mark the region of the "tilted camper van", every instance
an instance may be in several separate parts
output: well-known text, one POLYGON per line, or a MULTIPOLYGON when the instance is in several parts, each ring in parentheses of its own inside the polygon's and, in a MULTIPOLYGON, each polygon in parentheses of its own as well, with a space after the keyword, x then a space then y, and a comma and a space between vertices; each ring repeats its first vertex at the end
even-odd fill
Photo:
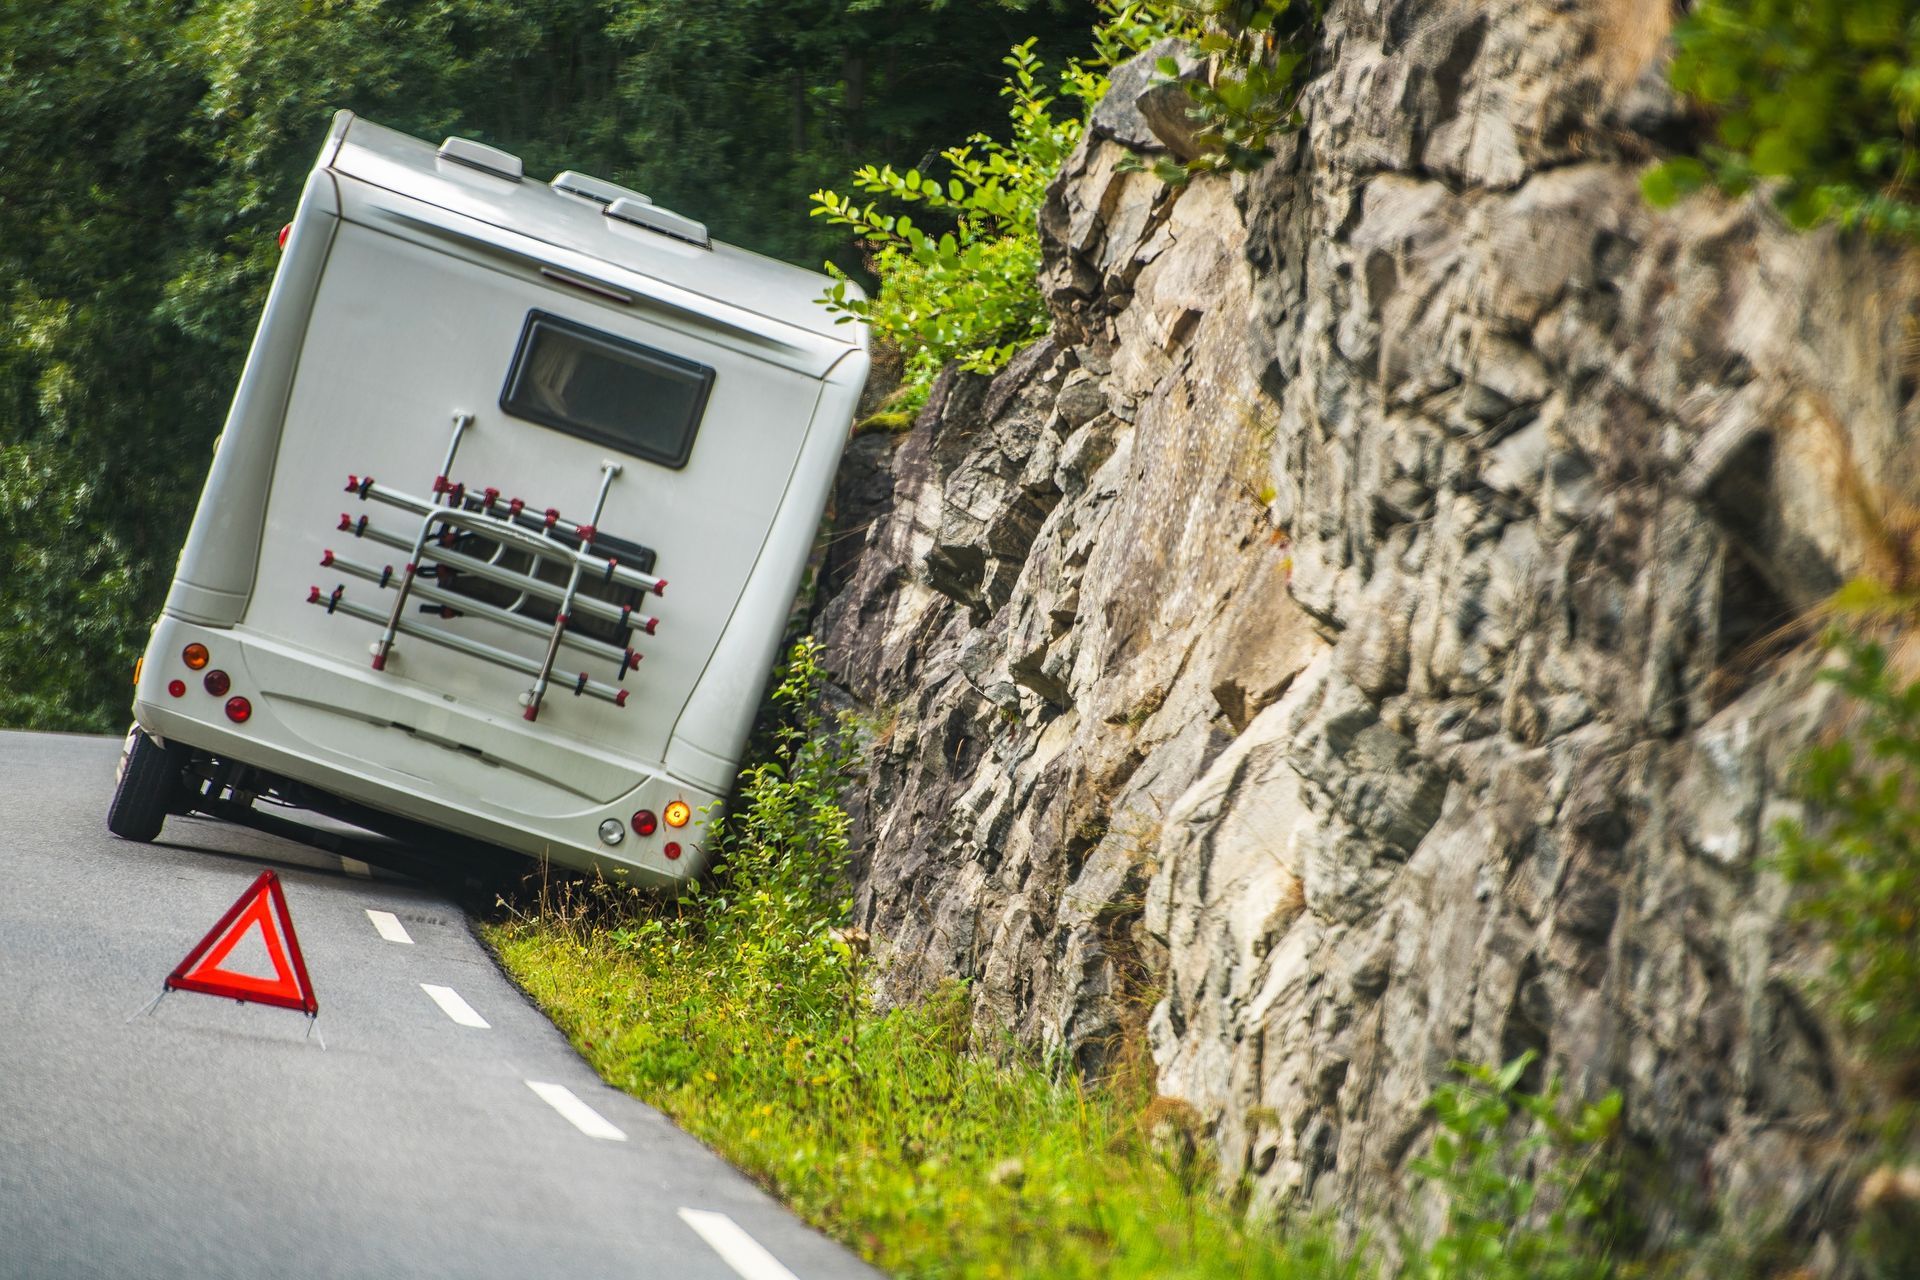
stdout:
POLYGON ((513 155, 458 138, 436 147, 341 112, 304 193, 163 611, 137 671, 135 719, 108 823, 118 835, 151 841, 169 813, 196 811, 249 822, 256 798, 320 810, 376 830, 449 834, 577 868, 624 869, 641 881, 670 886, 701 870, 704 811, 728 793, 805 564, 868 367, 864 328, 828 313, 824 277, 711 241, 703 225, 609 182, 573 173, 533 182, 513 155))

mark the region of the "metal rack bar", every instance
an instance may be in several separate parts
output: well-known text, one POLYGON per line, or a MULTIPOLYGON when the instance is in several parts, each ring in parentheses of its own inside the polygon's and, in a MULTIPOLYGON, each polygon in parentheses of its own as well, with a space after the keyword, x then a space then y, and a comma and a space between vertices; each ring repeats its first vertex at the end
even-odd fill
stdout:
MULTIPOLYGON (((534 619, 442 589, 424 577, 414 583, 413 594, 434 604, 478 617, 523 633, 544 638, 550 629, 534 619)), ((642 655, 630 648, 623 649, 599 640, 569 632, 562 637, 563 643, 588 655, 615 664, 621 679, 638 665, 642 655)), ((388 586, 395 575, 391 566, 375 569, 326 550, 320 564, 383 587, 388 586)))
MULTIPOLYGON (((541 665, 519 655, 435 628, 420 626, 401 618, 395 628, 397 633, 421 639, 533 676, 540 674, 541 665)), ((338 587, 331 596, 316 586, 311 588, 307 603, 377 624, 387 620, 387 614, 344 600, 344 587, 338 587)), ((624 708, 631 690, 591 679, 581 672, 570 690, 577 696, 590 696, 624 708)))
POLYGON ((537 718, 569 619, 569 614, 578 590, 584 561, 591 560, 586 554, 592 545, 593 529, 601 517, 612 482, 623 470, 621 463, 603 459, 601 481, 595 502, 592 520, 581 532, 580 553, 573 560, 565 593, 557 609, 544 658, 526 699, 524 718, 532 722, 537 718))
MULTIPOLYGON (((374 648, 372 665, 375 670, 383 670, 394 639, 399 630, 403 610, 416 576, 420 554, 435 522, 435 512, 441 509, 428 504, 428 511, 424 515, 410 554, 406 563, 390 616, 386 620, 381 635, 374 648)), ((465 431, 473 421, 473 414, 456 413, 445 459, 436 482, 436 493, 440 492, 450 471, 465 431)), ((362 498, 366 493, 366 486, 361 486, 362 498)))
MULTIPOLYGON (((368 501, 376 501, 422 517, 428 526, 439 524, 462 528, 545 559, 555 560, 633 588, 663 596, 667 580, 619 564, 616 558, 595 556, 569 547, 503 519, 454 507, 443 507, 380 484, 369 478, 351 476, 346 490, 368 501)), ((573 530, 586 532, 581 545, 591 544, 592 525, 576 525, 573 530)))
MULTIPOLYGON (((425 558, 519 592, 558 602, 564 591, 564 585, 526 575, 446 547, 431 546, 422 553, 425 558)), ((660 621, 656 616, 640 614, 592 597, 578 595, 574 602, 574 611, 601 620, 618 624, 624 623, 648 635, 654 634, 660 621)), ((343 514, 339 530, 402 551, 411 551, 411 541, 368 522, 364 525, 343 514)), ((544 624, 535 623, 540 635, 547 634, 544 624)), ((466 597, 456 597, 463 602, 453 607, 465 607, 466 597)))

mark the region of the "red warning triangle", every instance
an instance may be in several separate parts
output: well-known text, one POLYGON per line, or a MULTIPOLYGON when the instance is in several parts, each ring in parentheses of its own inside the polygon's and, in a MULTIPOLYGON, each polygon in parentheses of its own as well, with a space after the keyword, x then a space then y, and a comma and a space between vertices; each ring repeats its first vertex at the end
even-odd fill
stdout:
POLYGON ((277 875, 269 868, 258 877, 166 979, 165 986, 299 1010, 311 1015, 317 1014, 317 1002, 277 875), (257 927, 276 976, 270 979, 232 971, 220 967, 237 945, 257 927))

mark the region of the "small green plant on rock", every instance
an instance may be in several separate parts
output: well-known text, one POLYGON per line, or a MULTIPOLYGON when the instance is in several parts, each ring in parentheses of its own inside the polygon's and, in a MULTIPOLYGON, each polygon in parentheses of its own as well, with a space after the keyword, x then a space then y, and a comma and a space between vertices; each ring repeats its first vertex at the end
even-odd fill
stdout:
POLYGON ((1710 183, 1733 196, 1767 185, 1788 220, 1803 229, 1827 222, 1893 236, 1920 237, 1920 155, 1915 130, 1920 124, 1920 10, 1909 0, 1701 0, 1675 29, 1672 86, 1713 113, 1714 140, 1697 155, 1673 158, 1646 173, 1642 187, 1652 204, 1664 206, 1710 183))
POLYGON ((1462 1079, 1437 1088, 1429 1104, 1440 1125, 1428 1156, 1415 1162, 1412 1169, 1448 1197, 1444 1229, 1429 1246, 1409 1251, 1403 1280, 1599 1280, 1614 1273, 1619 1175, 1612 1148, 1622 1104, 1617 1090, 1564 1116, 1558 1080, 1536 1095, 1519 1088, 1536 1055, 1530 1051, 1499 1068, 1457 1063, 1462 1079))
POLYGON ((1827 986, 1841 1020, 1860 1035, 1866 1047, 1920 1095, 1920 681, 1905 683, 1896 677, 1881 644, 1837 633, 1828 639, 1845 661, 1822 675, 1845 691, 1866 714, 1857 731, 1810 748, 1800 760, 1799 793, 1823 815, 1816 826, 1788 820, 1779 826, 1781 872, 1804 891, 1796 909, 1801 918, 1816 923, 1832 951, 1827 986))
POLYGON ((1192 140, 1200 153, 1184 163, 1163 157, 1152 166, 1157 177, 1176 186, 1198 173, 1256 168, 1270 158, 1274 139, 1299 130, 1305 122, 1297 103, 1324 15, 1324 0, 1201 0, 1187 7, 1188 22, 1176 30, 1195 52, 1209 57, 1209 75, 1183 79, 1176 58, 1162 57, 1156 67, 1165 83, 1180 83, 1193 102, 1187 113, 1197 126, 1192 140))

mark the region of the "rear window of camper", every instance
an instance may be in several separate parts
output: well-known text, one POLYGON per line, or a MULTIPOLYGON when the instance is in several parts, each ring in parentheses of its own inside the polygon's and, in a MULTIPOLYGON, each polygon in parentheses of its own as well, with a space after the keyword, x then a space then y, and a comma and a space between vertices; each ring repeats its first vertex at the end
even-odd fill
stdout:
POLYGON ((507 413, 616 448, 636 456, 677 469, 685 464, 715 376, 710 367, 535 310, 529 314, 500 402, 507 413))

